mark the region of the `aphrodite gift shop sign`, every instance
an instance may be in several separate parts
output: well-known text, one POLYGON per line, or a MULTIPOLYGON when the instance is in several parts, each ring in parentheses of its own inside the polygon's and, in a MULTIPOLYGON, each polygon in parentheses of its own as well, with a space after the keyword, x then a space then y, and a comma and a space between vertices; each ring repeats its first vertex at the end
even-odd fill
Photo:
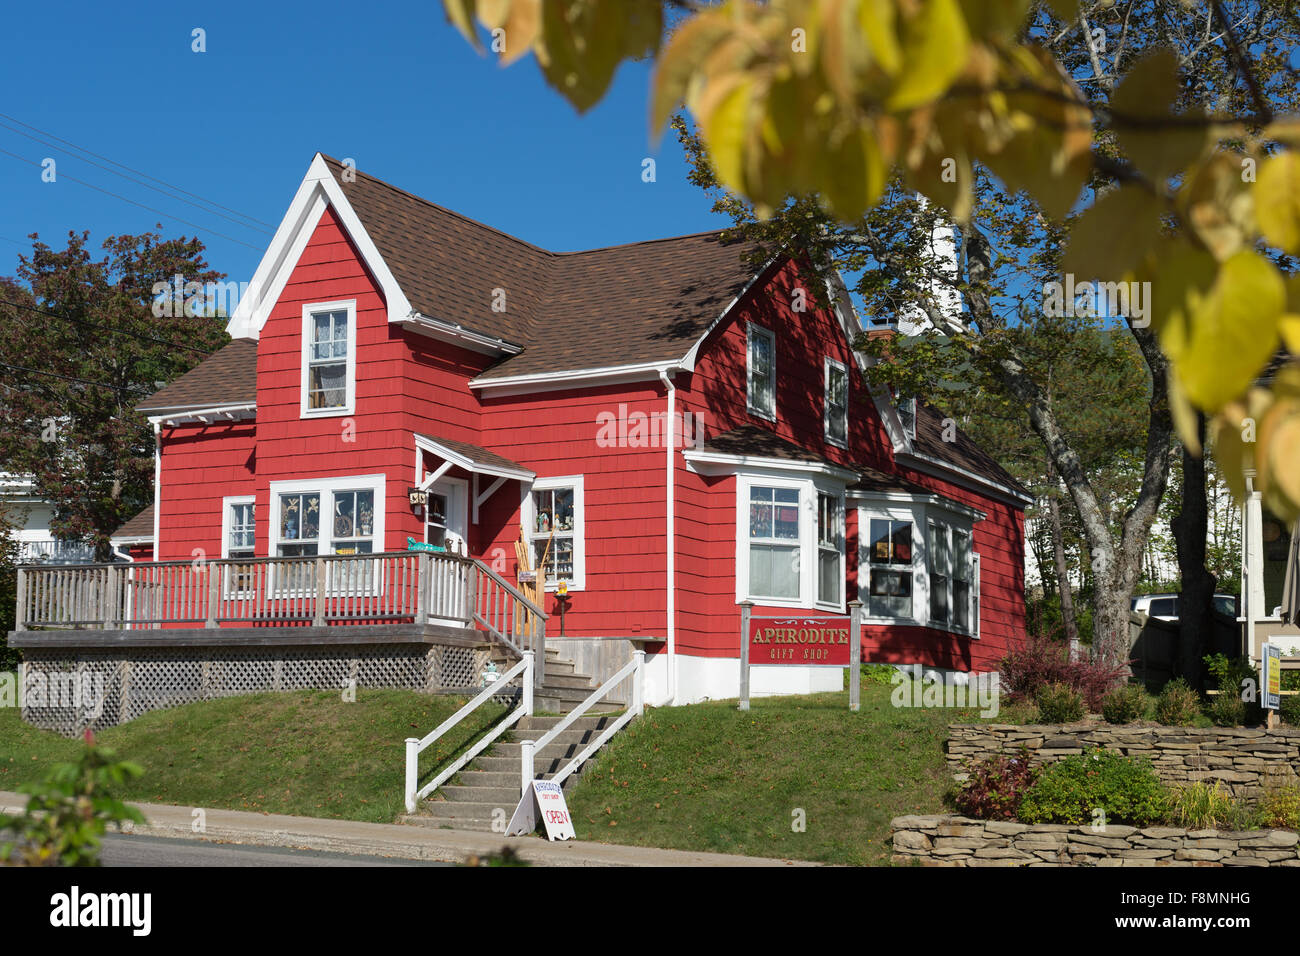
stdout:
POLYGON ((860 641, 860 602, 850 602, 851 614, 830 616, 752 616, 752 602, 742 602, 740 697, 740 710, 749 710, 749 671, 752 666, 802 666, 850 668, 850 709, 856 711, 859 703, 860 641))

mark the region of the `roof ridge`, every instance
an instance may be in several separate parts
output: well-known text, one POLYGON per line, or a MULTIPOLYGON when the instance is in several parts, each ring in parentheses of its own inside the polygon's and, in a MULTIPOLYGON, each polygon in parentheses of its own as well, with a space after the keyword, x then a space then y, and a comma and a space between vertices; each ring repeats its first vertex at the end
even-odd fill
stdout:
MULTIPOLYGON (((560 251, 545 248, 508 232, 447 207, 356 168, 355 172, 374 183, 470 224, 481 227, 550 257, 566 257, 652 244, 677 241, 711 235, 718 235, 726 231, 726 227, 704 230, 673 236, 652 238, 583 249, 560 251)), ((342 167, 342 161, 321 152, 322 159, 333 166, 342 167)))

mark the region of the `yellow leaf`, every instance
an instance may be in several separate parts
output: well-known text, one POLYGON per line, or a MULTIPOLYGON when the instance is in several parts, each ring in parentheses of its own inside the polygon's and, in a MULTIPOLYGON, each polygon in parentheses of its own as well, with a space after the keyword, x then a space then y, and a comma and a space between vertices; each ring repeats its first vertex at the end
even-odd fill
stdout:
POLYGON ((1072 22, 1076 19, 1078 14, 1079 0, 1047 0, 1047 3, 1053 14, 1057 19, 1067 24, 1072 22))
POLYGON ((505 24, 506 48, 501 58, 503 65, 508 65, 523 56, 532 48, 540 35, 541 27, 541 0, 513 0, 505 24))
POLYGON ((870 127, 865 125, 848 131, 838 143, 831 145, 827 159, 828 165, 834 172, 826 181, 823 195, 828 205, 841 221, 850 222, 855 220, 878 199, 883 190, 886 170, 870 127))
POLYGON ((748 137, 751 105, 754 86, 753 81, 744 74, 736 73, 729 76, 713 80, 700 101, 696 114, 711 160, 721 182, 748 195, 745 179, 745 148, 748 137))
POLYGON ((730 23, 716 11, 705 11, 690 18, 675 34, 656 65, 652 87, 650 119, 652 139, 656 141, 668 119, 676 108, 685 100, 699 65, 707 56, 730 32, 730 23))
POLYGON ((1158 184, 1181 171, 1200 154, 1207 142, 1204 129, 1179 127, 1168 123, 1181 88, 1178 57, 1167 48, 1159 48, 1141 58, 1123 78, 1110 101, 1112 123, 1119 145, 1133 164, 1158 184))
POLYGON ((1168 381, 1168 398, 1171 415, 1176 431, 1180 439, 1193 455, 1199 456, 1202 450, 1200 444, 1196 411, 1188 400, 1176 376, 1169 376, 1168 381))
POLYGON ((919 12, 902 22, 902 72, 886 102, 886 108, 892 111, 907 110, 939 98, 964 69, 970 45, 969 33, 956 0, 919 0, 919 12))
POLYGON ((1247 244, 1254 232, 1253 196, 1242 179, 1241 157, 1233 152, 1221 151, 1188 169, 1188 182, 1178 193, 1178 204, 1199 238, 1219 262, 1223 262, 1247 244))
POLYGON ((476 14, 476 0, 443 0, 444 9, 450 22, 455 26, 478 51, 482 52, 483 48, 479 39, 474 22, 476 14))
POLYGON ((1260 167, 1255 190, 1255 216, 1264 238, 1273 245, 1290 254, 1300 254, 1300 157, 1291 149, 1269 157, 1260 167))
POLYGON ((1167 323, 1161 331, 1161 342, 1190 401, 1211 413, 1246 391, 1277 348, 1277 320, 1286 300, 1282 278, 1268 260, 1249 250, 1242 250, 1222 264, 1213 286, 1206 295, 1195 291, 1189 294, 1187 323, 1167 323))
POLYGON ((1156 198, 1138 187, 1126 185, 1105 194, 1070 224, 1070 236, 1062 261, 1062 271, 1080 281, 1094 280, 1123 281, 1136 270, 1150 248, 1156 244, 1160 234, 1160 218, 1164 207, 1156 198))
POLYGON ((1028 17, 1033 0, 960 0, 962 12, 972 35, 1003 41, 1014 40, 1028 17))
POLYGON ((1300 314, 1286 313, 1279 318, 1278 327, 1284 344, 1289 352, 1293 355, 1300 355, 1300 314))
POLYGON ((1186 322, 1188 296, 1193 290, 1204 291, 1210 287, 1218 270, 1218 264, 1212 256, 1181 238, 1161 238, 1148 254, 1146 261, 1138 273, 1139 280, 1148 283, 1147 314, 1145 318, 1154 329, 1159 330, 1169 321, 1186 322))
POLYGON ((889 76, 895 76, 902 67, 903 55, 898 42, 895 26, 895 6, 891 3, 885 2, 881 3, 858 0, 858 24, 874 62, 889 76))

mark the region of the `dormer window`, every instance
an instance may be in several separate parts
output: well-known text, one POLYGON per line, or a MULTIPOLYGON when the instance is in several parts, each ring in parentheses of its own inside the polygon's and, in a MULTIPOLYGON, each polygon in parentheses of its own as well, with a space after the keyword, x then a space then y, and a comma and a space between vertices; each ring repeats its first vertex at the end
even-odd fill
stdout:
POLYGON ((748 409, 750 413, 769 420, 775 420, 775 390, 774 337, 772 331, 751 323, 748 327, 748 361, 747 366, 748 388, 748 409))
POLYGON ((310 304, 303 309, 303 361, 301 414, 305 417, 351 414, 354 408, 355 392, 355 301, 310 304))
POLYGON ((825 360, 824 377, 824 428, 826 441, 841 447, 847 447, 848 377, 846 367, 828 356, 825 360))
POLYGON ((897 405, 898 415, 907 438, 915 441, 916 433, 916 400, 914 396, 899 401, 897 405))

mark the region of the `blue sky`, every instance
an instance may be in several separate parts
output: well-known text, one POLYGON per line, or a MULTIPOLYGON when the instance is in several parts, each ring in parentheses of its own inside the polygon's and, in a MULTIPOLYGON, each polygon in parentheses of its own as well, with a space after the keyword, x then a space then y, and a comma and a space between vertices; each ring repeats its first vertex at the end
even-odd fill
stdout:
POLYGON ((9 4, 0 43, 0 82, 8 93, 0 104, 0 274, 12 275, 31 231, 58 249, 69 230, 89 230, 95 246, 109 235, 147 231, 160 221, 166 235, 198 235, 207 245, 209 262, 236 280, 249 280, 315 151, 354 158, 360 170, 549 249, 570 250, 683 234, 728 224, 710 211, 706 195, 685 181, 685 162, 671 130, 651 147, 647 119, 649 71, 645 64, 623 64, 607 99, 582 117, 544 83, 531 56, 505 69, 478 55, 444 19, 440 2, 366 4, 357 2, 180 4, 149 1, 127 4, 9 4), (265 223, 258 230, 228 221, 210 206, 194 208, 7 128, 15 120, 57 137, 265 223), (42 182, 40 163, 48 156, 57 162, 57 182, 42 182), (642 160, 649 155, 657 162, 657 182, 642 182, 642 160), (153 212, 72 181, 81 180, 163 212, 153 212), (193 28, 206 30, 206 53, 191 52, 193 28))

